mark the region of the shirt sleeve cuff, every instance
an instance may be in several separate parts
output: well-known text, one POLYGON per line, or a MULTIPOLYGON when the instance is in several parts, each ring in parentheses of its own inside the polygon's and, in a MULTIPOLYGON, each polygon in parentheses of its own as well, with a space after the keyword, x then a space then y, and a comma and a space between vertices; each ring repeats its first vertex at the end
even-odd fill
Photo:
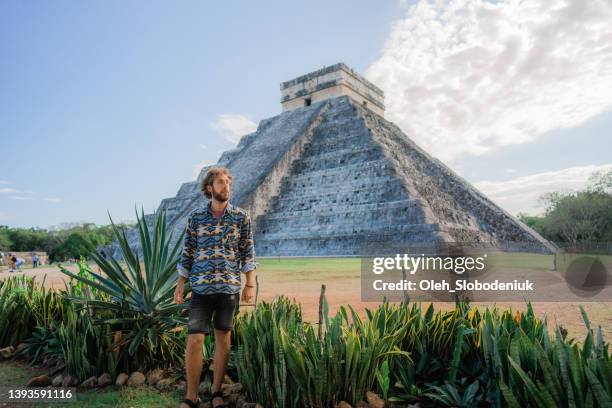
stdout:
POLYGON ((257 262, 247 262, 243 264, 242 269, 242 273, 246 273, 252 270, 255 270, 257 266, 256 263, 257 262))
POLYGON ((187 278, 189 277, 189 272, 180 264, 178 264, 177 267, 177 271, 180 276, 187 278))

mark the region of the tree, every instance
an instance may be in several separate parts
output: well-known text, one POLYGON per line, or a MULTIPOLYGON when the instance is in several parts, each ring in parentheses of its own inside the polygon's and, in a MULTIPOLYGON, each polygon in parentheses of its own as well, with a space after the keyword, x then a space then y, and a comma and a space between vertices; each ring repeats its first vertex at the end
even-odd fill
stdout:
POLYGON ((612 194, 612 169, 607 171, 601 171, 593 173, 589 178, 589 185, 587 190, 593 192, 598 192, 604 194, 612 194))
POLYGON ((13 244, 10 238, 10 228, 7 226, 3 225, 1 226, 0 227, 0 250, 3 251, 10 251, 13 244))
POLYGON ((546 214, 541 227, 547 238, 567 243, 574 246, 580 243, 590 243, 612 240, 612 194, 588 189, 582 192, 561 194, 561 193, 550 194, 545 197, 548 201, 546 214))

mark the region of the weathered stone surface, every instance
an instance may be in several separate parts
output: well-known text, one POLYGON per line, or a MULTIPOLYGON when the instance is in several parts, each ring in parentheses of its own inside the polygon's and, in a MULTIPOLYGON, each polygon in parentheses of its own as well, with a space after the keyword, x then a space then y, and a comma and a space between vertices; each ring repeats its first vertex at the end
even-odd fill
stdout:
MULTIPOLYGON (((260 122, 256 132, 243 136, 237 147, 224 153, 217 164, 229 168, 234 178, 230 202, 249 211, 253 220, 257 255, 362 255, 374 246, 397 243, 433 246, 450 242, 485 243, 504 250, 519 250, 548 253, 556 251, 556 247, 494 203, 445 165, 418 146, 395 125, 347 96, 341 96, 287 111, 260 122)), ((207 168, 202 169, 197 181, 183 184, 175 197, 162 200, 159 208, 167 210, 167 221, 176 239, 183 231, 190 213, 207 204, 198 186, 207 168)), ((128 232, 129 242, 138 248, 138 231, 134 229, 128 232)), ((114 256, 119 257, 116 245, 108 250, 114 256)))
POLYGON ((352 406, 350 404, 345 401, 340 401, 336 406, 336 408, 352 408, 352 406))
POLYGON ((15 349, 13 346, 10 346, 0 349, 0 360, 7 360, 13 358, 13 357, 15 353, 15 349))
POLYGON ((80 386, 83 388, 93 388, 97 386, 97 377, 95 376, 93 376, 83 381, 80 386))
POLYGON ((125 385, 127 382, 129 377, 128 374, 124 373, 120 373, 117 377, 115 383, 116 385, 121 386, 125 385))
POLYGON ((169 390, 175 382, 176 380, 172 378, 165 378, 160 380, 155 384, 155 388, 159 390, 169 390))
POLYGON ((246 399, 245 399, 244 395, 240 395, 236 400, 235 404, 236 408, 243 408, 245 403, 246 403, 246 399))
POLYGON ((26 385, 28 387, 45 387, 51 385, 51 379, 46 375, 42 375, 31 378, 26 385))
POLYGON ((355 406, 355 408, 369 408, 369 404, 367 402, 363 401, 358 401, 355 406))
POLYGON ((182 380, 176 384, 176 388, 180 393, 184 393, 186 391, 187 387, 186 381, 182 380))
POLYGON ((221 389, 222 392, 224 396, 230 396, 228 395, 233 394, 240 393, 243 389, 243 388, 242 384, 237 382, 238 383, 226 384, 222 384, 221 389))
POLYGON ((59 387, 62 385, 63 379, 63 375, 59 374, 60 375, 57 375, 53 378, 52 383, 51 385, 54 387, 59 387))
POLYGON ((163 376, 164 372, 161 368, 157 368, 150 371, 146 374, 146 380, 148 384, 154 386, 163 376))
POLYGON ((145 381, 145 375, 138 371, 136 371, 131 373, 127 381, 127 385, 135 387, 144 385, 145 381))
POLYGON ((366 393, 366 399, 370 408, 384 408, 385 404, 384 400, 379 396, 375 393, 369 391, 367 392, 366 393))
POLYGON ((105 387, 111 384, 112 384, 112 379, 110 374, 108 373, 104 373, 97 378, 97 383, 99 387, 105 387))
POLYGON ((79 380, 77 377, 67 374, 65 374, 62 383, 62 387, 73 387, 78 385, 79 384, 79 380))

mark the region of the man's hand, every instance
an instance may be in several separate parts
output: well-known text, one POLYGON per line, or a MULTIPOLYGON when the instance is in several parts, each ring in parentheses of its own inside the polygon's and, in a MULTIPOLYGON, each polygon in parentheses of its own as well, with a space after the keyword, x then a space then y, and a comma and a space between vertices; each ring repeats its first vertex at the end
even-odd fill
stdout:
POLYGON ((178 281, 177 286, 174 293, 174 303, 178 305, 179 304, 183 304, 184 302, 184 278, 180 277, 178 281))
POLYGON ((255 287, 253 286, 245 286, 242 292, 241 298, 241 302, 248 303, 252 302, 254 298, 255 292, 255 287))

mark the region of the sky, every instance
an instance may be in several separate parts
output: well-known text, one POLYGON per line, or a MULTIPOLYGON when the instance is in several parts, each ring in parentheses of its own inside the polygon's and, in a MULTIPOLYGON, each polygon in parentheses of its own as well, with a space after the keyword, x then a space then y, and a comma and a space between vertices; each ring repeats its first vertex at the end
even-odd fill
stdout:
POLYGON ((584 187, 590 174, 612 168, 612 4, 605 1, 434 1, 389 1, 279 2, 213 2, 112 1, 2 2, 0 15, 0 225, 47 228, 73 222, 109 223, 109 212, 115 221, 133 221, 135 207, 151 212, 165 198, 174 196, 183 182, 194 180, 202 166, 215 163, 223 151, 234 148, 241 136, 254 130, 259 121, 281 113, 279 83, 339 61, 347 64, 386 91, 386 118, 398 125, 412 139, 512 214, 540 214, 543 208, 537 197, 548 191, 573 191, 584 187))

